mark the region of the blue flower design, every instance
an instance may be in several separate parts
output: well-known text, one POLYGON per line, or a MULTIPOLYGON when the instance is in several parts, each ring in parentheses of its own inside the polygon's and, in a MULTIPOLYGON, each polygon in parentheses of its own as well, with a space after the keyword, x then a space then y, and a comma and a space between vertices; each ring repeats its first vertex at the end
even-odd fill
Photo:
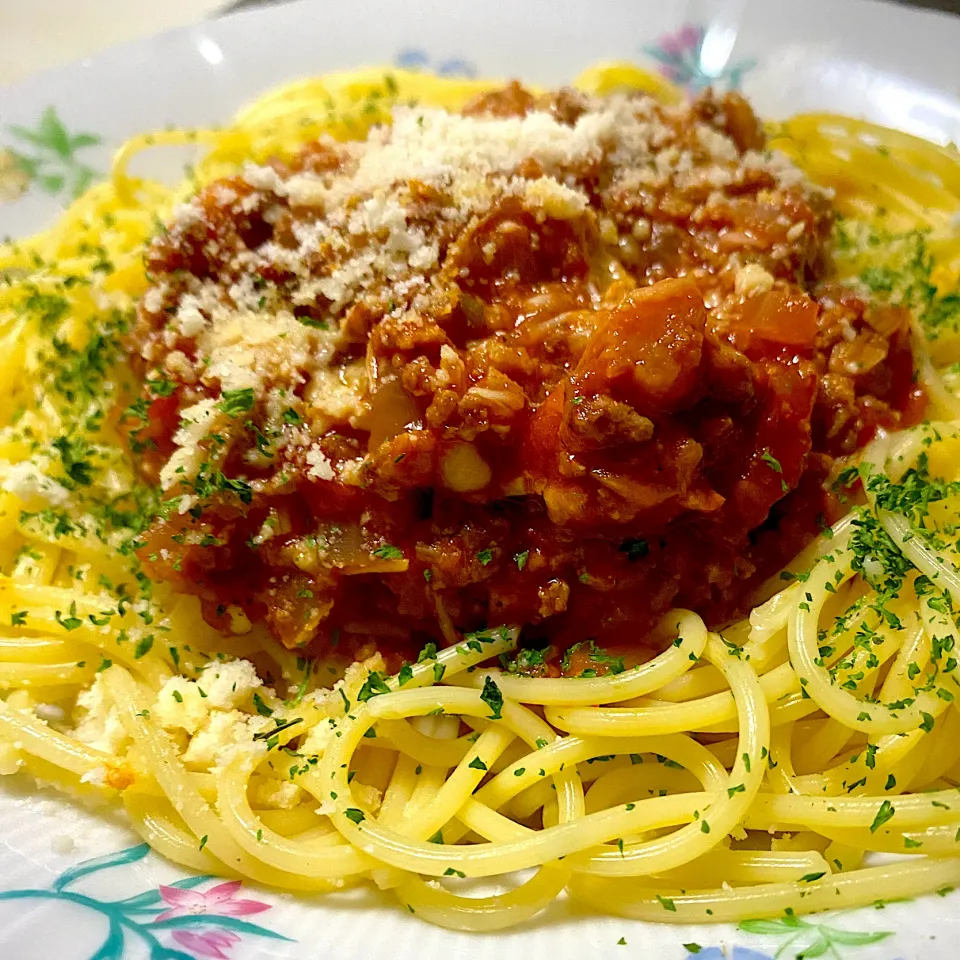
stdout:
POLYGON ((412 70, 429 70, 442 77, 455 77, 476 78, 478 71, 474 64, 460 58, 451 58, 434 62, 426 51, 420 48, 405 48, 398 53, 395 59, 396 66, 412 70))
POLYGON ((153 889, 121 900, 103 901, 76 891, 73 887, 77 882, 100 871, 134 863, 146 857, 150 848, 146 843, 111 854, 84 861, 62 873, 48 889, 21 889, 0 892, 0 900, 44 899, 71 903, 96 911, 108 921, 107 938, 90 960, 122 960, 128 937, 139 938, 148 947, 150 960, 195 960, 199 957, 226 958, 223 950, 240 941, 242 934, 287 941, 291 939, 238 917, 246 913, 256 913, 271 908, 257 901, 235 901, 234 896, 240 886, 236 883, 220 884, 205 894, 198 892, 189 895, 205 908, 201 911, 171 910, 169 905, 178 901, 177 891, 188 892, 216 878, 208 876, 189 877, 164 887, 153 889), (164 941, 167 932, 176 946, 169 946, 164 941), (216 912, 217 905, 221 905, 222 915, 216 912))
POLYGON ((724 35, 713 36, 703 25, 685 24, 676 31, 660 36, 655 44, 643 48, 646 53, 657 61, 659 72, 672 81, 693 92, 712 86, 739 89, 744 76, 758 62, 752 58, 731 62, 732 39, 724 35))
POLYGON ((695 953, 688 953, 686 960, 775 960, 769 954, 740 946, 734 946, 731 952, 724 953, 720 947, 706 947, 695 953))

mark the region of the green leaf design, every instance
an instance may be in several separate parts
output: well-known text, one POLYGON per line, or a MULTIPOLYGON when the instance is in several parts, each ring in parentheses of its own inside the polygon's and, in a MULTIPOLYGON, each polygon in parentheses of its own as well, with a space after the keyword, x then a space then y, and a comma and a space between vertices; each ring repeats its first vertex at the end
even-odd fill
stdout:
POLYGON ((866 945, 879 942, 893 935, 891 931, 857 932, 822 927, 821 929, 828 930, 830 938, 833 942, 848 945, 866 945))
POLYGON ((43 139, 44 144, 61 157, 67 158, 71 155, 70 137, 53 107, 49 105, 41 117, 39 132, 43 139))
POLYGON ((124 941, 122 928, 118 922, 111 918, 108 936, 96 953, 91 956, 89 960, 122 960, 124 949, 124 941))
POLYGON ((70 133, 52 105, 44 110, 35 129, 17 125, 9 125, 8 131, 24 145, 21 149, 8 151, 21 171, 41 190, 54 196, 66 193, 68 199, 73 199, 83 193, 98 176, 97 171, 82 162, 77 155, 78 151, 99 145, 103 141, 98 135, 88 132, 70 133))
POLYGON ((79 196, 84 193, 97 176, 96 171, 86 167, 83 167, 77 171, 73 186, 73 196, 79 196))
POLYGON ((754 920, 744 920, 739 923, 739 929, 752 934, 763 935, 783 936, 792 930, 783 920, 775 919, 758 919, 754 920))
POLYGON ((62 190, 65 184, 65 177, 57 175, 38 175, 37 182, 44 191, 52 194, 56 194, 62 190))
POLYGON ((71 152, 81 148, 89 146, 98 146, 102 141, 99 136, 87 133, 83 133, 72 136, 69 141, 71 152))
POLYGON ((56 891, 62 891, 69 885, 83 877, 102 870, 135 862, 141 860, 146 857, 150 850, 149 845, 144 843, 125 850, 84 861, 75 867, 64 872, 54 883, 52 889, 56 891))
POLYGON ((195 960, 195 958, 191 955, 179 950, 165 947, 158 943, 152 945, 150 956, 150 960, 195 960))
POLYGON ((810 944, 797 952, 796 957, 800 960, 812 960, 817 957, 824 955, 831 946, 830 941, 821 935, 810 944))
POLYGON ((774 956, 799 960, 814 960, 829 953, 834 960, 841 960, 847 955, 837 947, 854 947, 877 943, 893 935, 891 931, 849 931, 825 924, 817 924, 802 918, 791 912, 779 918, 743 920, 739 923, 738 929, 755 935, 777 937, 784 940, 774 956))
POLYGON ((19 139, 39 147, 47 147, 45 139, 42 135, 22 126, 16 125, 9 125, 8 129, 10 133, 19 139))
POLYGON ((30 177, 35 176, 40 163, 14 151, 8 151, 14 159, 20 169, 30 177))

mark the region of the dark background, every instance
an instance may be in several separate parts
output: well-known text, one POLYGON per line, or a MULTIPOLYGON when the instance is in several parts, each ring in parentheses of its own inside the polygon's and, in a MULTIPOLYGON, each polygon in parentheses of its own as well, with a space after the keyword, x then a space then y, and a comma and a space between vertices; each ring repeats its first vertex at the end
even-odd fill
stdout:
POLYGON ((944 11, 952 13, 960 14, 960 0, 895 0, 905 6, 912 6, 944 11))

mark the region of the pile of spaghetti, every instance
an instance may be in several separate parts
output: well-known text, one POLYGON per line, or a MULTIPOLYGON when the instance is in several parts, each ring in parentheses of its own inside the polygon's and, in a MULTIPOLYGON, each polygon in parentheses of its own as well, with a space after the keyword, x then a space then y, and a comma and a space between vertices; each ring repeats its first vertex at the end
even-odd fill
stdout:
MULTIPOLYGON (((714 634, 692 611, 672 610, 655 629, 662 653, 638 666, 594 676, 535 678, 488 666, 517 648, 518 626, 466 634, 444 649, 429 645, 391 677, 376 653, 359 662, 302 659, 241 621, 224 633, 206 624, 197 599, 150 580, 137 563, 138 539, 156 515, 158 494, 141 482, 116 420, 137 389, 122 348, 133 308, 148 286, 142 253, 157 225, 198 186, 272 157, 288 157, 321 134, 352 140, 409 101, 455 109, 494 85, 373 71, 298 83, 263 97, 223 130, 165 132, 137 138, 122 149, 111 180, 91 188, 48 233, 0 249, 0 481, 0 773, 23 771, 74 796, 122 803, 134 828, 160 853, 189 868, 303 892, 333 891, 369 881, 392 893, 411 913, 442 926, 483 932, 525 922, 562 894, 602 911, 657 922, 708 922, 850 907, 960 884, 960 685, 958 681, 960 403, 951 387, 960 384, 960 248, 953 219, 960 204, 960 163, 954 151, 845 117, 799 116, 771 130, 772 143, 835 195, 835 261, 847 281, 912 314, 915 360, 936 421, 873 441, 840 475, 851 510, 767 586, 748 618, 714 634), (194 144, 206 149, 189 182, 173 189, 128 175, 130 157, 149 146, 194 144), (502 877, 510 892, 478 896, 470 880, 502 877)), ((590 94, 639 88, 671 101, 673 88, 630 66, 591 70, 577 85, 590 94)))

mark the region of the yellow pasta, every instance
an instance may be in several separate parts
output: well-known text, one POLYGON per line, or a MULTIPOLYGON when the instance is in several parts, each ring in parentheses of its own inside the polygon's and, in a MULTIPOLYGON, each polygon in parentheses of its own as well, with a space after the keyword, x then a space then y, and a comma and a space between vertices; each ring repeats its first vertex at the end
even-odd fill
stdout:
MULTIPOLYGON (((138 578, 131 545, 152 506, 108 411, 126 400, 131 379, 115 350, 127 313, 148 286, 141 254, 156 224, 199 185, 272 157, 288 158, 320 134, 351 140, 410 100, 455 109, 497 83, 370 70, 298 81, 259 98, 223 129, 166 131, 135 137, 118 151, 112 178, 89 189, 46 233, 0 249, 0 478, 7 481, 0 503, 0 773, 25 772, 124 805, 134 827, 159 853, 189 869, 242 877, 284 890, 318 894, 369 881, 389 890, 406 909, 428 922, 459 930, 492 931, 526 922, 563 893, 598 911, 662 922, 722 921, 860 905, 960 884, 960 685, 957 672, 960 596, 960 477, 956 471, 960 329, 946 311, 960 275, 960 158, 955 151, 846 117, 802 115, 770 129, 772 143, 834 193, 839 213, 837 268, 852 284, 876 282, 880 298, 912 311, 918 371, 937 421, 872 443, 839 480, 866 496, 761 593, 749 619, 715 633, 692 611, 672 610, 658 628, 666 649, 647 664, 592 678, 531 679, 489 666, 516 646, 519 627, 511 624, 464 638, 385 679, 382 662, 311 664, 252 633, 222 636, 204 623, 197 601, 138 578), (61 512, 30 500, 43 478, 36 451, 68 433, 71 418, 92 418, 90 449, 58 448, 77 494, 61 512), (192 145, 200 153, 189 180, 169 188, 131 173, 139 152, 192 145), (458 879, 499 876, 529 869, 534 873, 502 896, 470 897, 458 890, 458 879), (873 852, 911 854, 907 862, 872 865, 873 852), (51 370, 50 344, 68 361, 51 370), (211 773, 213 749, 228 757, 211 773)), ((671 104, 681 95, 668 81, 628 64, 601 64, 576 81, 588 94, 643 90, 671 104)))

